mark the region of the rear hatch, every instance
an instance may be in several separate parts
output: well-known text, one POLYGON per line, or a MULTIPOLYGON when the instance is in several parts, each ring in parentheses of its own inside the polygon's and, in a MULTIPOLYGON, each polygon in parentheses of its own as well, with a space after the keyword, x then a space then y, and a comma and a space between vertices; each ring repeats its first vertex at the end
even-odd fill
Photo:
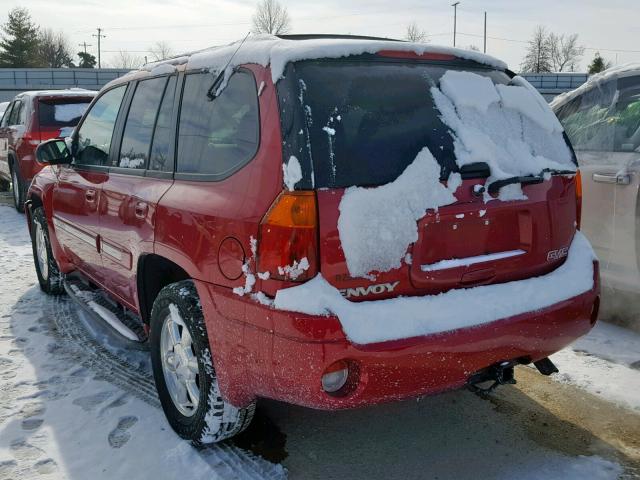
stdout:
POLYGON ((51 97, 43 97, 38 100, 38 120, 40 141, 45 141, 49 139, 69 136, 82 117, 93 98, 90 96, 86 97, 80 96, 53 96, 51 97))
MULTIPOLYGON (((437 294, 451 289, 511 281, 547 273, 562 264, 575 230, 576 211, 574 174, 537 172, 539 177, 520 182, 511 178, 507 185, 521 187, 523 196, 510 197, 482 192, 495 180, 487 163, 479 163, 458 167, 456 137, 445 123, 430 91, 448 70, 472 72, 488 79, 494 84, 507 85, 512 81, 507 74, 472 62, 451 59, 413 60, 367 55, 356 59, 304 61, 289 66, 285 78, 278 83, 285 162, 294 155, 302 166, 302 177, 295 189, 317 191, 319 246, 319 272, 349 300, 370 300, 406 295, 437 294), (368 275, 353 276, 349 270, 340 236, 339 222, 343 197, 350 187, 374 188, 394 182, 426 146, 440 166, 440 180, 444 186, 460 175, 462 179, 451 204, 427 210, 417 222, 417 235, 395 267, 386 271, 373 271, 368 275)), ((375 243, 369 247, 375 256, 375 243)))

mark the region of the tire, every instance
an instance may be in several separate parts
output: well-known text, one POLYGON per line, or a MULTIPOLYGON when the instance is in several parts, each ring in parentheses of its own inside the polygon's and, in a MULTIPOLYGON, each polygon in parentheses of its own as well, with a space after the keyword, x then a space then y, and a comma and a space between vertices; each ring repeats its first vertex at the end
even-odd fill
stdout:
POLYGON ((221 396, 214 368, 201 306, 195 286, 191 280, 184 280, 164 287, 154 302, 151 314, 150 344, 153 372, 157 390, 164 412, 170 425, 179 436, 189 440, 196 446, 216 443, 237 435, 250 425, 255 409, 255 402, 245 408, 237 408, 225 401, 221 396))
POLYGON ((63 276, 60 271, 52 252, 48 227, 45 215, 44 209, 40 207, 33 210, 31 230, 32 247, 35 267, 39 283, 41 290, 50 295, 59 295, 64 293, 63 276))
POLYGON ((19 170, 17 163, 14 160, 13 166, 11 170, 12 178, 12 184, 14 205, 16 209, 19 213, 24 213, 25 192, 26 188, 22 179, 20 175, 19 170))

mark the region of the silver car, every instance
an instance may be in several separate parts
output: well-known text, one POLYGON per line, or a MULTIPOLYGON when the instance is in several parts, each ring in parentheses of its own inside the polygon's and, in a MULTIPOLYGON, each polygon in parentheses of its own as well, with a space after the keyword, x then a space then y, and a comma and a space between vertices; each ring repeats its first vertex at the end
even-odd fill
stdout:
POLYGON ((585 85, 574 91, 556 98, 551 105, 563 125, 576 153, 581 172, 583 188, 582 219, 582 230, 590 240, 600 260, 603 290, 601 317, 640 330, 640 64, 618 67, 591 78, 585 85))

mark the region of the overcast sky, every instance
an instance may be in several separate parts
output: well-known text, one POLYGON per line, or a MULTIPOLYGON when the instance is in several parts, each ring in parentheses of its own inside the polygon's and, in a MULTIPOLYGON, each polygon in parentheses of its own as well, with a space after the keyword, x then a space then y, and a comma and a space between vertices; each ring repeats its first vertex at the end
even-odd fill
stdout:
MULTIPOLYGON (((102 40, 103 60, 107 64, 117 50, 126 50, 142 57, 155 41, 167 41, 175 54, 238 40, 249 31, 256 0, 89 0, 14 0, 15 5, 28 8, 36 22, 42 26, 65 31, 74 48, 84 41, 93 45, 88 50, 95 55, 97 51, 96 27, 102 27, 107 37, 102 40)), ((458 10, 458 46, 474 45, 482 49, 483 11, 488 13, 488 38, 487 52, 504 60, 516 71, 521 61, 527 41, 537 24, 557 33, 579 33, 580 41, 587 49, 582 64, 584 69, 598 49, 606 59, 620 63, 640 60, 640 1, 633 0, 461 0, 458 10)), ((429 34, 432 44, 452 45, 453 1, 427 0, 281 0, 290 13, 294 33, 345 33, 403 38, 408 23, 414 21, 429 34)), ((2 8, 0 22, 5 23, 7 12, 2 8)), ((3 1, 3 7, 12 8, 10 1, 3 1)))

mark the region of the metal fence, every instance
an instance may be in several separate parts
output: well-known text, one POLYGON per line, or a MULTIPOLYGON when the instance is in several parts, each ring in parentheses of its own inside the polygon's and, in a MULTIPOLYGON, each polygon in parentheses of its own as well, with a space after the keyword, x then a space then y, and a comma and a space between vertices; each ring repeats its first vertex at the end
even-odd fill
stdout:
MULTIPOLYGON (((11 100, 16 94, 29 90, 62 89, 75 87, 98 90, 108 82, 127 73, 128 69, 96 69, 62 68, 58 69, 46 68, 16 69, 0 69, 0 102, 11 100)), ((585 83, 588 77, 587 73, 547 73, 543 74, 522 74, 548 101, 560 93, 572 90, 585 83)))
POLYGON ((53 90, 77 87, 94 90, 98 90, 110 81, 123 75, 131 70, 125 69, 111 69, 53 68, 28 68, 22 69, 0 68, 0 102, 11 100, 16 94, 30 90, 53 90))
POLYGON ((521 75, 526 79, 549 101, 559 94, 570 91, 580 86, 586 82, 588 78, 588 74, 584 73, 544 73, 540 74, 525 74, 521 75))

